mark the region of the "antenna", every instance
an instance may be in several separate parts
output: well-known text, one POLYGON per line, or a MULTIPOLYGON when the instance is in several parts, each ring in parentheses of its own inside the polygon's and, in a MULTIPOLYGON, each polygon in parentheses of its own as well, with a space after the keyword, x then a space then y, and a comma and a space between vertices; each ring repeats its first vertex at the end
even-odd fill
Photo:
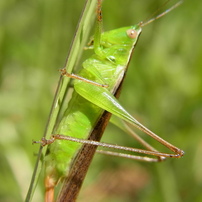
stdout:
POLYGON ((162 13, 153 18, 152 18, 149 20, 145 22, 141 22, 140 21, 139 26, 142 27, 149 24, 154 21, 162 17, 177 7, 183 3, 183 0, 181 0, 178 2, 170 8, 166 10, 162 13))

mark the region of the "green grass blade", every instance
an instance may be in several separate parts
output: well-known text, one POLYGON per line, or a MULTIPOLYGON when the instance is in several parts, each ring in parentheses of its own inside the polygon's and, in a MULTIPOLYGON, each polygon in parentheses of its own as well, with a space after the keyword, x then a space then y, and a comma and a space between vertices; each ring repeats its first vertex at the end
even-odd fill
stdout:
MULTIPOLYGON (((69 53, 65 67, 69 73, 72 72, 73 69, 79 57, 83 51, 83 48, 86 43, 87 39, 89 36, 90 29, 94 18, 92 18, 94 10, 95 10, 96 0, 87 0, 83 11, 73 40, 69 53)), ((69 78, 62 79, 62 75, 60 77, 54 98, 52 106, 49 117, 44 134, 44 138, 48 135, 53 133, 54 127, 57 121, 57 118, 61 109, 66 93, 70 80, 69 78)), ((28 192, 26 197, 26 201, 30 201, 32 197, 33 193, 33 191, 37 183, 37 180, 39 176, 42 165, 43 162, 40 161, 41 157, 45 155, 45 150, 42 150, 42 147, 40 147, 38 155, 37 162, 35 166, 32 178, 28 192)))

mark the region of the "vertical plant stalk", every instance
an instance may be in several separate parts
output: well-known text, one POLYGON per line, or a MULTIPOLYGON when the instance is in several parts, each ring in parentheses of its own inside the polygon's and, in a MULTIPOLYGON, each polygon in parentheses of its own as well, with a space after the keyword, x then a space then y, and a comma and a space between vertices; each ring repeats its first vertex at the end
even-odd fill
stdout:
MULTIPOLYGON (((88 38, 92 23, 94 20, 93 13, 95 12, 96 0, 86 0, 86 2, 79 21, 74 38, 72 42, 66 62, 65 67, 64 67, 68 73, 71 73, 80 56, 83 51, 83 48, 88 38)), ((70 80, 70 78, 65 78, 64 80, 62 76, 60 76, 58 84, 56 90, 50 113, 48 119, 44 133, 43 137, 47 137, 46 136, 54 133, 54 128, 57 122, 57 119, 59 114, 62 107, 63 102, 65 98, 66 92, 68 88, 70 80)), ((42 146, 40 146, 37 159, 33 173, 28 192, 25 200, 26 202, 31 201, 40 173, 43 163, 41 160, 42 157, 45 156, 46 151, 45 150, 44 151, 42 146)))

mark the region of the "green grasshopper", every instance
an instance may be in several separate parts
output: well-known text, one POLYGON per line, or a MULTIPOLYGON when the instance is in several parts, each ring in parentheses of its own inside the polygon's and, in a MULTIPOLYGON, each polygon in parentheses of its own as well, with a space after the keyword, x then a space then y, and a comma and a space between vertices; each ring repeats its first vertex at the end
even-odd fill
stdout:
POLYGON ((140 153, 146 155, 151 155, 152 157, 127 154, 108 151, 97 151, 111 155, 151 162, 161 161, 168 157, 179 158, 185 153, 180 149, 169 143, 148 129, 127 112, 117 99, 123 80, 125 76, 132 53, 142 30, 142 27, 166 14, 179 5, 181 1, 176 4, 168 10, 145 23, 141 22, 135 26, 125 27, 102 33, 102 29, 101 0, 97 0, 97 21, 96 28, 93 40, 89 44, 89 49, 94 49, 94 54, 82 63, 83 68, 78 75, 67 73, 65 69, 61 69, 61 74, 74 79, 74 90, 70 101, 61 121, 58 126, 55 133, 50 140, 43 138, 41 142, 43 146, 49 144, 45 158, 46 175, 45 180, 45 187, 46 191, 45 198, 46 201, 53 201, 54 197, 54 189, 60 180, 68 175, 73 164, 73 160, 81 150, 81 143, 91 145, 111 148, 140 153), (116 117, 112 119, 120 128, 133 134, 136 139, 146 148, 146 150, 126 147, 103 143, 93 140, 88 140, 94 128, 98 126, 101 119, 106 126, 109 118, 105 119, 105 111, 121 119, 123 122, 117 123, 116 117), (127 124, 134 126, 153 138, 172 151, 172 154, 159 152, 134 133, 131 130, 127 124))

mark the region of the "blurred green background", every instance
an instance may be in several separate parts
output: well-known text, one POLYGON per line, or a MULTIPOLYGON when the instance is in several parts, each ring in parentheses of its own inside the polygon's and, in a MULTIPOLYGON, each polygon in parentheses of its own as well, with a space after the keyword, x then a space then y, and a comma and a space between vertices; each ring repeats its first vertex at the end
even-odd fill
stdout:
MULTIPOLYGON (((143 201, 164 201, 168 202, 189 201, 202 201, 202 135, 202 68, 202 22, 201 18, 202 2, 197 0, 186 1, 179 7, 166 16, 143 28, 143 32, 135 49, 120 100, 130 113, 156 133, 185 151, 185 156, 180 159, 169 159, 165 162, 159 163, 145 163, 97 154, 94 158, 81 191, 78 201, 97 201, 101 202, 114 201, 118 202, 143 201)), ((0 5, 0 147, 0 201, 9 202, 24 200, 30 181, 39 145, 32 145, 32 139, 37 140, 41 138, 43 133, 59 77, 58 69, 64 66, 70 44, 82 9, 84 5, 84 1, 51 0, 47 1, 1 0, 0 5)), ((130 0, 105 0, 103 7, 104 29, 108 30, 137 23, 150 17, 164 2, 159 0, 144 0, 140 1, 130 0)), ((139 146, 131 138, 114 127, 110 125, 104 135, 103 141, 130 146, 139 146)), ((43 189, 40 183, 37 188, 34 201, 42 201, 43 189)), ((160 149, 159 144, 149 138, 145 137, 150 143, 160 149)), ((175 1, 171 1, 170 6, 174 4, 175 1)))

